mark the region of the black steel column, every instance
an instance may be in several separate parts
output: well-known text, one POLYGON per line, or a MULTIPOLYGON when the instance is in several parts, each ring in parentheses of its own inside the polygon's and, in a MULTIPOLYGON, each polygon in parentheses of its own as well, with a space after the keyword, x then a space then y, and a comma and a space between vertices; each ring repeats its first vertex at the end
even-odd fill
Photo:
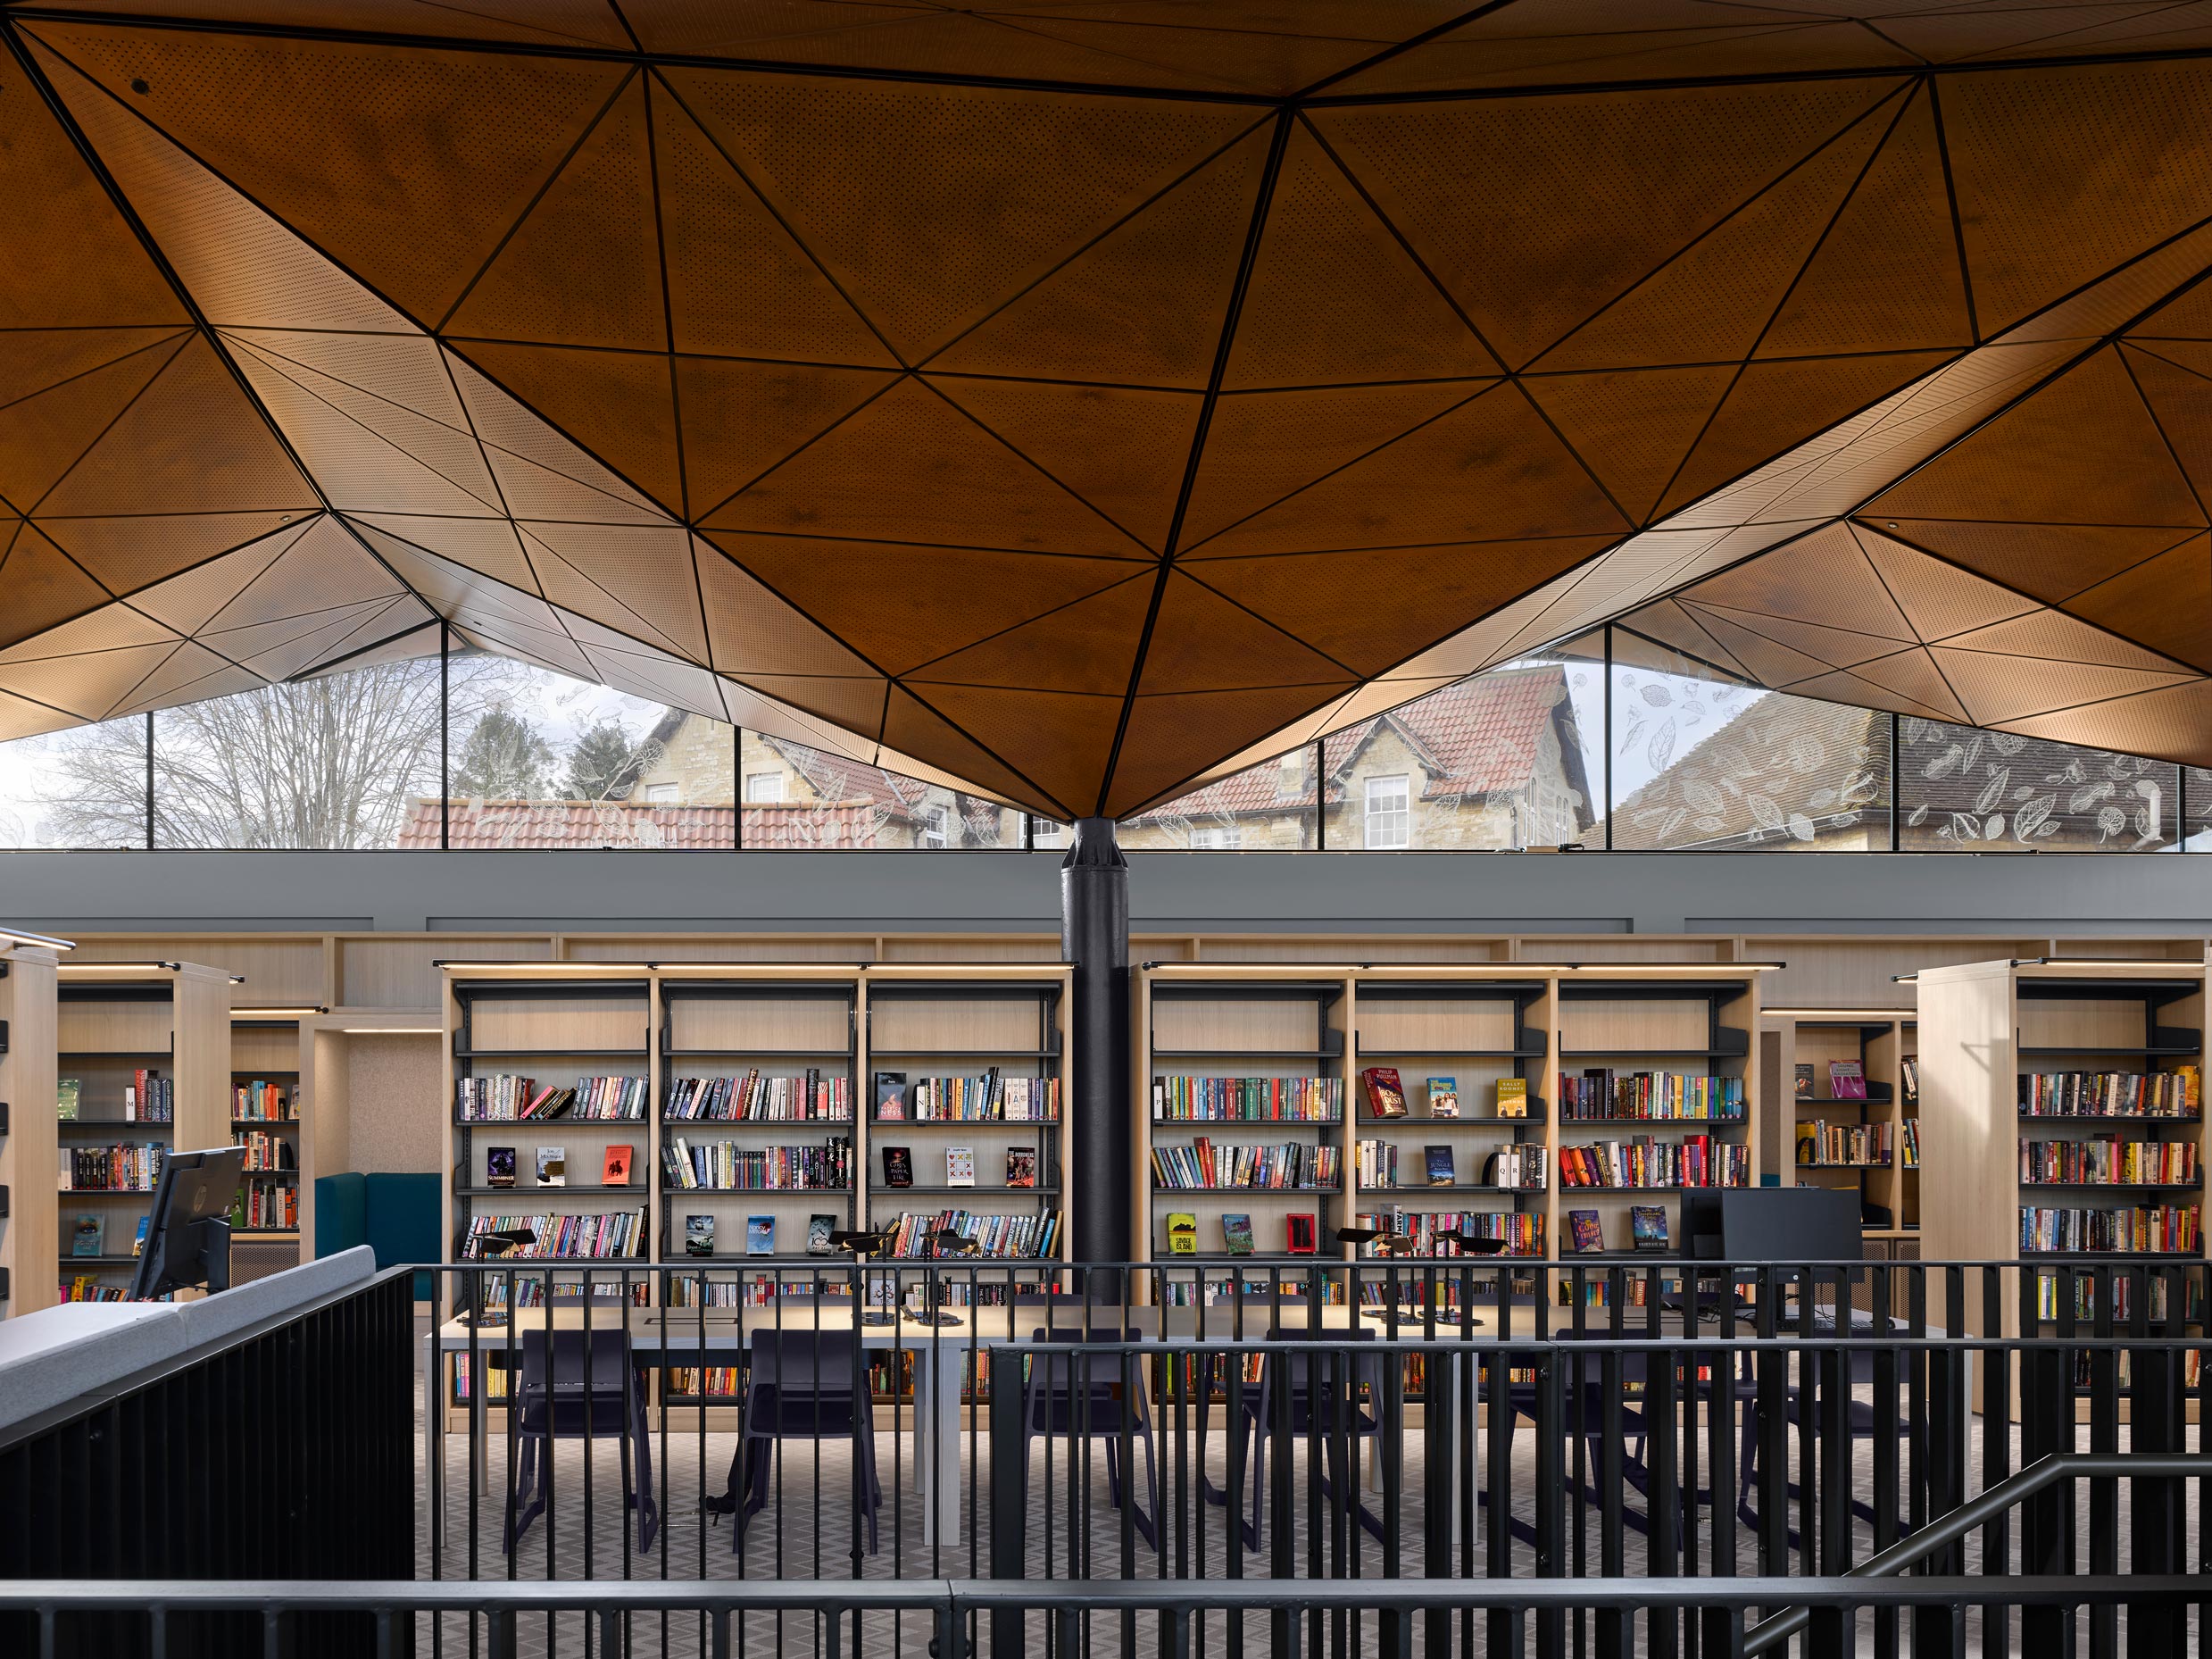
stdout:
POLYGON ((1072 1205, 1071 1260, 1080 1263, 1126 1262, 1131 1255, 1132 1123, 1127 868, 1110 818, 1083 818, 1074 823, 1072 846, 1062 863, 1063 956, 1074 968, 1071 1032, 1075 1051, 1069 1113, 1069 1165, 1062 1177, 1072 1205))

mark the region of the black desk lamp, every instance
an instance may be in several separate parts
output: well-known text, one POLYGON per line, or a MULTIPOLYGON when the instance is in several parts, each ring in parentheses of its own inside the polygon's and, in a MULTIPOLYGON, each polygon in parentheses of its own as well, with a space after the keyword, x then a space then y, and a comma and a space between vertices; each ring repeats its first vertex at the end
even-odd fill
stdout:
MULTIPOLYGON (((863 1263, 868 1257, 881 1251, 889 1239, 890 1234, 886 1231, 832 1231, 828 1241, 832 1249, 850 1253, 857 1263, 863 1263)), ((861 1325, 877 1326, 896 1323, 896 1313, 864 1307, 858 1316, 861 1325)))
POLYGON ((1434 1235, 1434 1242, 1444 1252, 1472 1255, 1493 1255, 1506 1253, 1509 1244, 1502 1239, 1468 1236, 1455 1230, 1440 1231, 1434 1235))
MULTIPOLYGON (((958 1257, 973 1257, 982 1255, 980 1245, 954 1230, 948 1228, 936 1230, 929 1236, 933 1259, 944 1259, 949 1255, 958 1257)), ((905 1316, 918 1323, 937 1326, 955 1325, 960 1322, 958 1315, 946 1313, 940 1303, 926 1313, 918 1313, 909 1309, 905 1316)), ((937 1294, 942 1295, 944 1287, 940 1284, 937 1294)))
POLYGON ((536 1230, 526 1227, 503 1230, 490 1231, 478 1236, 477 1246, 477 1259, 508 1259, 514 1250, 537 1243, 538 1236, 536 1230), (496 1255, 493 1254, 493 1246, 496 1246, 496 1255))
POLYGON ((1409 1236, 1392 1230, 1364 1227, 1338 1228, 1337 1236, 1340 1241, 1356 1246, 1373 1243, 1382 1256, 1410 1255, 1414 1253, 1413 1241, 1409 1236))

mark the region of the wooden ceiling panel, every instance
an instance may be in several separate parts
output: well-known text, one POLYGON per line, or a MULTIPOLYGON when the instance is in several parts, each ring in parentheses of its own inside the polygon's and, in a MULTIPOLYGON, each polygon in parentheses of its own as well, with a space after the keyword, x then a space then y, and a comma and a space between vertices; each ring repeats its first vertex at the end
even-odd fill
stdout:
POLYGON ((1522 0, 1475 16, 1444 0, 1051 0, 954 9, 897 0, 117 0, 141 21, 10 13, 21 51, 0 72, 0 665, 37 669, 2 691, 10 728, 176 702, 288 672, 423 636, 433 610, 470 646, 980 788, 1052 815, 1131 807, 1627 612, 1615 660, 1690 654, 1717 673, 1934 718, 2064 721, 2079 742, 2179 744, 2166 688, 2212 672, 2212 303, 2200 202, 2212 86, 2184 14, 2108 4, 1892 10, 1884 17, 1960 71, 1929 71, 1834 0, 1522 0), (2048 56, 2040 67, 1986 67, 1990 50, 2048 56))
POLYGON ((987 550, 706 532, 727 556, 811 619, 835 619, 839 636, 870 663, 896 675, 1129 579, 1131 567, 1122 561, 1054 557, 987 550))
POLYGON ((1294 125, 1272 196, 1252 281, 1241 311, 1224 383, 1231 388, 1476 377, 1498 373, 1493 357, 1302 121, 1294 125))

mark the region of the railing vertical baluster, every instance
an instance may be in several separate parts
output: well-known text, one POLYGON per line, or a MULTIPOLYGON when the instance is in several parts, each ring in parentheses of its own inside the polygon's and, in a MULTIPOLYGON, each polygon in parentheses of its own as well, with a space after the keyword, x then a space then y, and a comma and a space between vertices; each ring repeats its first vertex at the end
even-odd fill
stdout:
POLYGON ((1702 1610, 1700 1619, 1701 1659, 1742 1659, 1745 1631, 1743 1609, 1739 1605, 1709 1605, 1702 1610))
MULTIPOLYGON (((2182 1328, 2187 1280, 2176 1268, 2161 1267, 2156 1275, 2156 1305, 2150 1283, 2131 1311, 2131 1333, 2144 1343, 2130 1351, 2129 1449, 2136 1454, 2169 1455, 2183 1450, 2186 1430, 2183 1414, 2182 1353, 2174 1347, 2149 1346, 2155 1310, 2159 1326, 2170 1333, 2182 1328)), ((2130 1571, 2138 1574, 2167 1574, 2182 1572, 2185 1520, 2181 1480, 2162 1477, 2136 1477, 2130 1481, 2130 1571)), ((2178 1652, 2182 1642, 2182 1626, 2172 1608, 2145 1605, 2129 1609, 2128 1627, 2131 1653, 2145 1655, 2178 1652)))
MULTIPOLYGON (((1871 1359, 1872 1461, 1873 1543, 1877 1555, 1899 1538, 1899 1446, 1900 1427, 1898 1351, 1887 1343, 1874 1349, 1871 1359)), ((1885 1262, 1869 1267, 1869 1302, 1878 1330, 1886 1334, 1892 1330, 1892 1268, 1885 1262)), ((1894 1610, 1875 1610, 1871 1614, 1875 1659, 1897 1659, 1900 1625, 1894 1610)))
MULTIPOLYGON (((994 1580, 1010 1580, 1026 1577, 1026 1463, 1027 1426, 1019 1351, 1011 1347, 999 1350, 990 1372, 989 1409, 992 1508, 990 1568, 994 1580)), ((999 1608, 992 1613, 992 1642, 994 1655, 1013 1655, 1021 1652, 1023 1619, 1019 1610, 999 1608)))
MULTIPOLYGON (((1609 1341, 1599 1359, 1600 1388, 1598 1479, 1600 1485, 1600 1575, 1608 1580, 1617 1580, 1626 1571, 1625 1427, 1622 1396, 1627 1382, 1626 1359, 1620 1348, 1609 1341)), ((1624 1659, 1628 1650, 1628 1625, 1623 1609, 1608 1606, 1598 1611, 1594 1623, 1599 1659, 1624 1659)), ((1571 1368, 1569 1386, 1582 1410, 1587 1412, 1588 1356, 1577 1348, 1570 1348, 1563 1358, 1571 1368)), ((1621 1297, 1612 1296, 1612 1336, 1620 1335, 1621 1297)), ((1617 1292, 1622 1288, 1622 1273, 1617 1268, 1611 1275, 1611 1289, 1617 1292)), ((1590 1426, 1586 1421, 1576 1425, 1586 1433, 1590 1426)))
MULTIPOLYGON (((1563 1371, 1557 1346, 1534 1351, 1536 1418, 1536 1576, 1545 1579, 1566 1576, 1566 1510, 1564 1438, 1566 1425, 1563 1371)), ((1537 1645, 1540 1659, 1562 1659, 1565 1650, 1565 1619, 1556 1607, 1537 1614, 1537 1645)))
MULTIPOLYGON (((1451 1577, 1453 1570, 1452 1530, 1456 1513, 1455 1492, 1459 1449, 1454 1441, 1474 1434, 1474 1413, 1470 1409, 1462 1423, 1457 1411, 1459 1356, 1433 1343, 1424 1358, 1422 1398, 1424 1412, 1422 1444, 1425 1479, 1421 1571, 1425 1577, 1440 1580, 1451 1577)), ((1423 1616, 1425 1659, 1448 1659, 1451 1617, 1445 1608, 1431 1608, 1423 1616)), ((1385 1508, 1394 1509, 1402 1499, 1403 1460, 1400 1457, 1395 1473, 1400 1491, 1394 1495, 1385 1488, 1385 1508)), ((1385 1570, 1395 1577, 1398 1565, 1393 1553, 1385 1570)))
MULTIPOLYGON (((2091 1267, 2092 1331, 2101 1345, 2091 1351, 2089 1395, 2091 1451, 2116 1452, 2119 1448, 2120 1385, 2118 1349, 2106 1345, 2116 1336, 2116 1298, 2119 1294, 2120 1276, 2109 1263, 2091 1267)), ((2118 1495, 2116 1480, 2093 1477, 2089 1483, 2087 1550, 2091 1574, 2108 1574, 2117 1571, 2118 1495)), ((2091 1659, 2114 1659, 2117 1650, 2118 1608, 2108 1604, 2090 1607, 2088 1622, 2091 1659)), ((2131 1271, 2126 1281, 2132 1296, 2149 1294, 2140 1274, 2131 1271)))
MULTIPOLYGON (((1650 1531, 1646 1576, 1672 1577, 1678 1570, 1678 1532, 1685 1506, 1694 1513, 1696 1492, 1694 1471, 1685 1488, 1677 1480, 1678 1405, 1686 1400, 1693 1411, 1698 1388, 1693 1362, 1685 1351, 1669 1347, 1654 1353, 1646 1360, 1643 1410, 1649 1475, 1646 1509, 1650 1531), (1686 1388, 1680 1387, 1680 1371, 1685 1364, 1692 1367, 1686 1388)), ((1647 1613, 1647 1651, 1653 1659, 1673 1659, 1677 1650, 1677 1615, 1674 1610, 1653 1608, 1647 1613)), ((1655 1312, 1659 1300, 1655 1288, 1650 1303, 1655 1312)))

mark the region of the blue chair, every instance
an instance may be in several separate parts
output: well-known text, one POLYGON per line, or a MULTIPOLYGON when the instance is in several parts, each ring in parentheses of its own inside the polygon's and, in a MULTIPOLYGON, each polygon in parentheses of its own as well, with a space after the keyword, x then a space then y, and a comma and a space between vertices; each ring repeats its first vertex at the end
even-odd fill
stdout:
POLYGON ((766 1503, 770 1490, 774 1441, 847 1439, 853 1445, 855 1502, 866 1505, 870 1555, 877 1553, 882 1490, 876 1459, 871 1399, 850 1341, 819 1338, 815 1333, 764 1330, 753 1332, 739 1452, 740 1469, 733 1469, 732 1496, 736 1496, 741 1471, 743 1497, 733 1535, 733 1553, 742 1548, 745 1524, 766 1503))
MULTIPOLYGON (((1024 1476, 1026 1488, 1029 1444, 1039 1435, 1073 1439, 1077 1432, 1103 1437, 1110 1499, 1117 1509, 1124 1503, 1119 1452, 1124 1428, 1143 1442, 1152 1509, 1134 1507, 1133 1524, 1150 1547, 1158 1545, 1155 1518, 1160 1511, 1160 1485, 1154 1440, 1139 1366, 1132 1369, 1132 1382, 1124 1387, 1124 1367, 1116 1355, 1063 1355, 1046 1353, 1030 1356, 1025 1394, 1024 1476)), ((1125 1327, 1118 1338, 1112 1330, 1089 1333, 1078 1328, 1035 1328, 1032 1342, 1051 1344, 1143 1339, 1140 1330, 1125 1327)))
POLYGON ((638 1549, 649 1550, 658 1531, 659 1515, 653 1492, 644 1381, 636 1367, 627 1331, 614 1328, 586 1333, 580 1330, 523 1330, 520 1381, 514 1403, 518 1452, 518 1482, 510 1497, 504 1549, 511 1554, 531 1522, 547 1506, 554 1441, 560 1439, 613 1439, 619 1446, 626 1506, 638 1513, 638 1549))

